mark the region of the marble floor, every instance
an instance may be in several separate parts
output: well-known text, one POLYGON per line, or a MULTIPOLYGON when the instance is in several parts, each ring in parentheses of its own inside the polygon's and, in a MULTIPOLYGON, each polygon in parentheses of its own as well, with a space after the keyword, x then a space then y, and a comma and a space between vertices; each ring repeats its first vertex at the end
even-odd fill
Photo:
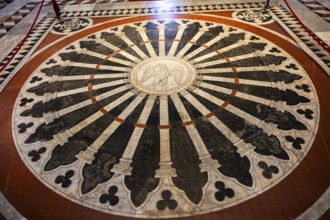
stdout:
MULTIPOLYGON (((137 218, 242 219, 330 219, 330 194, 330 124, 328 95, 330 91, 330 40, 329 3, 321 0, 287 1, 312 33, 312 37, 289 11, 285 1, 271 1, 267 10, 264 0, 146 1, 78 0, 74 1, 58 1, 62 15, 56 19, 51 2, 45 1, 36 25, 19 52, 0 74, 0 193, 0 219, 126 219, 137 218)), ((9 4, 2 2, 0 13, 1 66, 6 63, 29 29, 41 4, 41 0, 16 0, 9 4)))

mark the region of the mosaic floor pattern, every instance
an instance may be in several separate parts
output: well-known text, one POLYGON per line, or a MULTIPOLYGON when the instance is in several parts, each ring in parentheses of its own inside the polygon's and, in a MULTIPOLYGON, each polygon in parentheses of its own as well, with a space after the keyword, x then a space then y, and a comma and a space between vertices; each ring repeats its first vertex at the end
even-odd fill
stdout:
MULTIPOLYGON (((70 200, 91 208, 119 215, 150 218, 186 216, 210 212, 238 204, 259 194, 270 188, 287 176, 300 162, 307 153, 314 139, 319 117, 319 107, 314 88, 302 65, 283 48, 256 32, 257 27, 245 23, 242 30, 238 21, 226 18, 202 15, 165 15, 160 20, 150 16, 122 19, 118 22, 108 22, 88 32, 79 32, 79 40, 72 41, 44 61, 33 73, 23 87, 17 99, 13 117, 13 129, 16 145, 26 165, 47 186, 70 200)), ((75 27, 84 22, 74 18, 75 27)), ((62 26, 55 24, 54 31, 60 31, 62 26)), ((276 34, 267 32, 271 36, 276 34)))

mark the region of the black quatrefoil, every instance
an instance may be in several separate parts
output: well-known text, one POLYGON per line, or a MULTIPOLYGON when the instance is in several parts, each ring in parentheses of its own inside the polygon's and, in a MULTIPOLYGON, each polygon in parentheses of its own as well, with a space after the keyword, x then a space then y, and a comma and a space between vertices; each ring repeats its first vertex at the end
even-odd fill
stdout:
POLYGON ((279 169, 275 166, 271 165, 272 166, 268 166, 268 164, 266 162, 262 161, 261 160, 258 164, 258 165, 262 170, 263 168, 262 175, 267 179, 271 179, 273 176, 273 174, 277 174, 279 173, 279 169))
MULTIPOLYGON (((65 49, 68 50, 73 50, 77 48, 73 45, 72 45, 67 48, 65 49)), ((88 36, 88 38, 89 38, 89 37, 88 36)))
POLYGON ((177 208, 178 204, 176 200, 172 199, 171 200, 172 193, 168 190, 164 190, 161 195, 163 199, 163 200, 158 201, 156 205, 158 210, 165 210, 167 206, 170 210, 175 210, 177 208))
POLYGON ((304 144, 305 143, 304 139, 299 137, 295 138, 294 138, 291 136, 287 136, 285 137, 288 142, 292 142, 292 147, 298 150, 302 149, 301 144, 304 144))
POLYGON ((189 20, 182 20, 182 23, 186 24, 187 22, 188 24, 189 20))
POLYGON ((305 118, 309 119, 313 119, 313 114, 314 112, 312 110, 308 109, 305 110, 299 109, 296 111, 300 114, 305 116, 305 118))
POLYGON ((291 64, 284 66, 288 69, 292 69, 297 70, 300 69, 295 65, 297 64, 291 64))
POLYGON ((34 82, 40 81, 43 79, 37 76, 35 76, 33 77, 32 78, 30 81, 31 84, 36 83, 34 82))
MULTIPOLYGON (((88 39, 96 39, 96 35, 95 34, 90 36, 89 35, 88 39)), ((117 30, 118 30, 118 29, 117 28, 117 30)))
POLYGON ((58 62, 54 59, 51 59, 45 64, 49 65, 50 64, 54 64, 58 62))
POLYGON ((60 176, 56 177, 55 182, 57 184, 61 184, 62 187, 65 188, 69 187, 71 185, 72 181, 69 179, 75 175, 73 174, 75 174, 73 170, 70 170, 66 172, 65 175, 58 175, 60 176))
POLYGON ((215 197, 218 201, 222 201, 225 200, 226 197, 231 198, 233 198, 235 195, 234 191, 230 188, 226 188, 224 183, 222 181, 218 181, 215 183, 215 187, 219 190, 215 193, 215 197))
POLYGON ((46 152, 46 147, 44 147, 40 148, 37 152, 37 150, 33 150, 29 151, 28 156, 31 157, 31 161, 34 162, 38 161, 41 157, 40 155, 46 152))
POLYGON ((204 23, 207 25, 205 26, 210 26, 214 24, 209 22, 208 22, 204 23))
POLYGON ((26 123, 22 123, 17 126, 19 129, 18 133, 19 131, 19 133, 23 133, 27 131, 27 128, 29 128, 33 126, 34 124, 35 123, 31 122, 27 124, 26 123))
POLYGON ((118 191, 118 187, 116 186, 112 186, 108 189, 108 193, 106 194, 102 194, 99 199, 99 202, 103 204, 107 203, 107 202, 111 205, 109 206, 114 206, 118 204, 119 200, 119 197, 115 195, 118 191))
POLYGON ((297 86, 295 87, 299 90, 302 90, 307 93, 310 93, 311 91, 309 87, 309 85, 305 84, 300 85, 302 86, 297 86))
POLYGON ((136 22, 138 23, 134 23, 134 25, 139 26, 141 26, 142 23, 140 22, 136 22))
POLYGON ((268 52, 275 53, 279 53, 282 52, 275 47, 272 47, 272 49, 268 52))
POLYGON ((34 101, 34 99, 33 98, 27 99, 29 98, 23 98, 19 101, 22 102, 18 105, 20 106, 24 106, 28 103, 30 103, 34 101))
POLYGON ((255 36, 251 36, 250 39, 251 40, 258 40, 261 39, 255 36))

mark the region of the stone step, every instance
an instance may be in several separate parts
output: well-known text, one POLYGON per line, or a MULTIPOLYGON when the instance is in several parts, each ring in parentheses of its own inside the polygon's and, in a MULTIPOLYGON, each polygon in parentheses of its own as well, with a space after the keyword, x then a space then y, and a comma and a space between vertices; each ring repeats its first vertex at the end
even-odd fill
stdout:
POLYGON ((318 14, 322 17, 330 17, 330 11, 324 10, 315 10, 317 11, 313 11, 318 14))
POLYGON ((305 4, 312 4, 317 2, 314 0, 301 0, 299 1, 305 4))
POLYGON ((323 10, 326 8, 322 5, 316 4, 306 4, 304 5, 313 10, 323 10))

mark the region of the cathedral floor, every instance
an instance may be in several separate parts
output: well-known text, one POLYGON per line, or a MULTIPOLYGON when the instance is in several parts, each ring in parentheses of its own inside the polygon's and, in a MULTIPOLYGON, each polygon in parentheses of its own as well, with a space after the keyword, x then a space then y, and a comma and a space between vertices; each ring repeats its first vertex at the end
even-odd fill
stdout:
MULTIPOLYGON (((4 208, 12 205, 13 209, 0 208, 5 218, 50 219, 125 219, 138 218, 243 219, 303 219, 328 217, 330 170, 330 123, 328 95, 330 91, 330 55, 304 29, 288 10, 284 1, 274 2, 265 11, 263 1, 210 1, 197 2, 191 1, 137 1, 125 2, 117 1, 60 2, 61 17, 56 19, 50 2, 46 2, 39 21, 20 52, 1 73, 0 114, 0 190, 4 197, 0 199, 4 208)), ((2 66, 24 35, 22 22, 32 21, 41 2, 35 1, 16 2, 18 10, 3 8, 0 15, 3 33, 0 43, 5 42, 2 66)), ((294 9, 316 16, 315 20, 304 20, 316 35, 320 42, 328 48, 330 32, 322 30, 330 26, 327 17, 306 7, 306 0, 293 4, 294 9)), ((319 0, 324 9, 328 10, 327 5, 319 0)))

